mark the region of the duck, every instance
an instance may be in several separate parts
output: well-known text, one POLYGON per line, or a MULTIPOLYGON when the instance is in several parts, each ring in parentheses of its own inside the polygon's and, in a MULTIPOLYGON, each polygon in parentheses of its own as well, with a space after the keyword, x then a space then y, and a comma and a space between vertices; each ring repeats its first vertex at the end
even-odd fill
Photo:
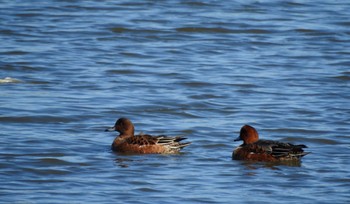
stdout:
POLYGON ((111 150, 115 152, 130 154, 174 154, 179 153, 181 149, 191 144, 191 142, 182 143, 181 141, 187 139, 179 136, 173 137, 162 135, 157 136, 153 136, 148 134, 144 134, 134 135, 134 126, 132 122, 127 118, 120 118, 116 121, 114 126, 105 130, 106 131, 116 131, 120 133, 114 140, 111 146, 111 150))
POLYGON ((238 141, 243 140, 243 144, 234 149, 232 155, 232 159, 237 160, 243 160, 268 162, 289 161, 299 161, 304 156, 311 152, 304 152, 303 148, 307 148, 307 146, 303 144, 295 145, 294 144, 277 141, 269 140, 263 140, 259 139, 259 135, 256 129, 249 125, 244 125, 240 130, 240 136, 233 141, 238 141))

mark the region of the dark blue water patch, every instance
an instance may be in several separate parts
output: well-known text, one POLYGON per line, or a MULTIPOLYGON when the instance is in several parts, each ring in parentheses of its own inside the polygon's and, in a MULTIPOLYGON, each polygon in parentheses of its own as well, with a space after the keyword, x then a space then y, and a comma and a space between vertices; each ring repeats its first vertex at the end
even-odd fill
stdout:
POLYGON ((67 161, 56 158, 52 158, 46 157, 44 158, 40 158, 38 161, 39 165, 42 166, 49 166, 54 165, 58 166, 67 165, 73 164, 71 162, 67 162, 67 161))
POLYGON ((29 72, 42 71, 43 69, 44 68, 30 66, 29 63, 22 64, 17 62, 12 64, 1 62, 0 61, 0 66, 2 70, 6 71, 21 72, 29 72))
MULTIPOLYGON (((139 70, 131 69, 133 68, 128 69, 122 68, 124 69, 119 69, 107 70, 106 73, 108 75, 127 75, 129 76, 131 74, 148 74, 149 72, 139 70)), ((132 66, 132 64, 122 64, 120 65, 124 67, 127 66, 132 66)))
POLYGON ((34 179, 22 180, 22 182, 26 183, 30 183, 28 184, 32 183, 33 185, 38 184, 51 184, 60 183, 64 182, 64 179, 51 178, 47 179, 49 178, 45 178, 43 179, 34 179))
POLYGON ((340 81, 344 81, 345 82, 350 80, 350 73, 348 72, 343 72, 342 75, 331 77, 340 81))
POLYGON ((61 117, 46 115, 39 116, 37 115, 35 116, 19 116, 15 117, 7 116, 0 116, 0 122, 7 123, 37 123, 41 124, 50 123, 67 123, 75 121, 77 121, 73 118, 61 117))
POLYGON ((183 82, 180 84, 186 87, 199 88, 214 86, 216 86, 216 84, 211 83, 203 81, 193 81, 191 82, 183 82))
MULTIPOLYGON (((344 60, 340 60, 329 62, 329 64, 327 65, 334 67, 348 67, 350 63, 349 60, 348 60, 342 59, 344 60)), ((348 54, 349 53, 345 54, 348 55, 348 54)))
POLYGON ((305 34, 310 33, 315 33, 320 32, 318 30, 308 29, 304 28, 306 29, 300 28, 299 29, 295 29, 296 32, 305 33, 305 34))
POLYGON ((42 16, 42 13, 30 11, 26 11, 25 13, 18 13, 14 14, 14 16, 22 18, 32 18, 40 16, 42 16))
POLYGON ((0 29, 0 34, 3 35, 13 36, 15 33, 15 31, 10 29, 0 29))
POLYGON ((152 58, 152 55, 149 55, 144 53, 140 53, 132 52, 134 53, 130 52, 120 52, 119 54, 126 57, 141 59, 144 58, 152 58))
POLYGON ((186 1, 184 2, 180 2, 180 4, 191 7, 191 8, 193 7, 197 8, 196 7, 202 8, 200 7, 208 7, 210 8, 211 6, 215 6, 215 2, 210 2, 194 1, 186 1))
POLYGON ((30 53, 25 51, 19 50, 13 50, 11 51, 1 52, 0 55, 25 55, 30 53))
POLYGON ((155 29, 154 30, 148 29, 134 29, 122 27, 113 27, 115 28, 110 28, 111 31, 115 33, 123 33, 127 32, 125 33, 145 34, 162 33, 169 33, 161 30, 155 29))
POLYGON ((30 168, 23 168, 22 170, 26 172, 31 173, 37 175, 41 175, 45 176, 50 175, 67 175, 71 173, 70 171, 64 170, 53 169, 35 168, 34 169, 30 168))
POLYGON ((62 152, 53 152, 37 153, 16 154, 14 154, 3 152, 2 151, 1 155, 4 159, 10 161, 11 159, 12 158, 17 157, 21 157, 25 156, 30 157, 50 157, 54 158, 61 157, 65 156, 66 154, 62 152))
POLYGON ((2 24, 0 35, 2 39, 0 71, 1 79, 8 77, 21 79, 22 83, 0 85, 2 111, 1 122, 1 153, 3 173, 1 192, 3 202, 33 201, 45 203, 58 202, 114 202, 151 203, 155 200, 166 203, 195 202, 229 203, 236 202, 294 203, 306 201, 312 203, 347 202, 348 181, 343 179, 348 173, 347 165, 349 112, 347 108, 348 56, 348 5, 347 1, 327 2, 216 2, 192 1, 181 2, 176 0, 160 2, 55 1, 42 3, 4 1, 0 14, 2 24), (231 141, 238 136, 240 127, 247 122, 261 128, 262 139, 275 139, 306 144, 313 153, 304 157, 300 166, 252 164, 231 160, 232 149, 240 144, 231 141), (193 143, 184 149, 184 154, 173 157, 150 155, 118 155, 110 151, 110 145, 117 133, 105 134, 104 129, 112 125, 119 116, 130 117, 135 123, 136 132, 183 134, 193 143))
POLYGON ((238 33, 242 34, 246 33, 247 34, 267 34, 272 32, 268 30, 258 29, 246 29, 236 30, 221 28, 216 28, 198 27, 183 27, 181 28, 177 28, 176 30, 177 32, 194 33, 234 33, 238 34, 238 33))

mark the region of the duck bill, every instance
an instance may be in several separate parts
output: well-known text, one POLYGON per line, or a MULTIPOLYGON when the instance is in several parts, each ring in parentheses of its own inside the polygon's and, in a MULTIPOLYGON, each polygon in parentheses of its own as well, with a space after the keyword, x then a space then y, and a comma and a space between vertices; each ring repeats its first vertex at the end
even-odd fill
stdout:
POLYGON ((115 131, 115 127, 111 127, 109 128, 108 128, 104 131, 106 132, 110 132, 115 131))
POLYGON ((238 137, 233 141, 238 141, 242 140, 240 136, 238 137))

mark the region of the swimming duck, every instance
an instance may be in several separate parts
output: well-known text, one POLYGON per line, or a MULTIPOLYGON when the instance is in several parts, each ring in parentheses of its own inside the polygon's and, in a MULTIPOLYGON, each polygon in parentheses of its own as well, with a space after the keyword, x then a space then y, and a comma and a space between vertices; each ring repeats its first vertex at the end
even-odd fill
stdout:
POLYGON ((118 131, 120 134, 114 140, 112 144, 111 149, 116 152, 124 153, 147 154, 168 154, 177 153, 183 148, 192 142, 182 143, 179 142, 188 138, 180 137, 170 137, 163 135, 157 136, 153 136, 146 134, 134 135, 134 126, 130 120, 126 118, 119 118, 113 127, 106 129, 106 131, 118 131))
POLYGON ((294 145, 292 144, 269 140, 259 140, 259 135, 255 128, 249 125, 245 125, 241 128, 239 137, 234 140, 235 141, 243 140, 243 144, 238 147, 233 151, 232 155, 232 159, 241 160, 264 161, 270 162, 279 161, 286 161, 299 160, 310 152, 304 152, 303 148, 307 148, 307 146, 302 144, 298 145, 294 145))

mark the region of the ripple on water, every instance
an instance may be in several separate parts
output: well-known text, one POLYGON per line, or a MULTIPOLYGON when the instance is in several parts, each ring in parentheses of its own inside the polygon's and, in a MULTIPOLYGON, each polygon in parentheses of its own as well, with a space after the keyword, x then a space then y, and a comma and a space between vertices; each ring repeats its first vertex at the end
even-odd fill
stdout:
POLYGON ((114 201, 136 203, 241 203, 348 203, 349 193, 349 102, 349 3, 345 1, 326 1, 301 2, 281 1, 129 1, 49 1, 41 2, 1 0, 0 57, 0 133, 1 201, 5 203, 41 203, 70 202, 110 203, 114 201), (108 134, 102 131, 120 117, 128 117, 134 121, 136 132, 155 134, 184 135, 192 143, 178 155, 124 155, 111 152, 110 145, 117 133, 108 134), (256 125, 262 139, 273 139, 307 145, 310 153, 297 163, 269 163, 238 161, 230 159, 233 149, 241 144, 232 142, 238 136, 240 127, 247 123, 256 125))
POLYGON ((23 81, 20 80, 15 78, 7 77, 3 78, 5 79, 0 79, 0 84, 3 83, 19 83, 23 81))
POLYGON ((7 116, 0 116, 0 122, 7 123, 37 123, 41 124, 46 123, 66 123, 71 122, 76 120, 74 118, 62 117, 58 117, 50 115, 43 116, 39 116, 35 115, 36 116, 19 116, 15 117, 7 116))

